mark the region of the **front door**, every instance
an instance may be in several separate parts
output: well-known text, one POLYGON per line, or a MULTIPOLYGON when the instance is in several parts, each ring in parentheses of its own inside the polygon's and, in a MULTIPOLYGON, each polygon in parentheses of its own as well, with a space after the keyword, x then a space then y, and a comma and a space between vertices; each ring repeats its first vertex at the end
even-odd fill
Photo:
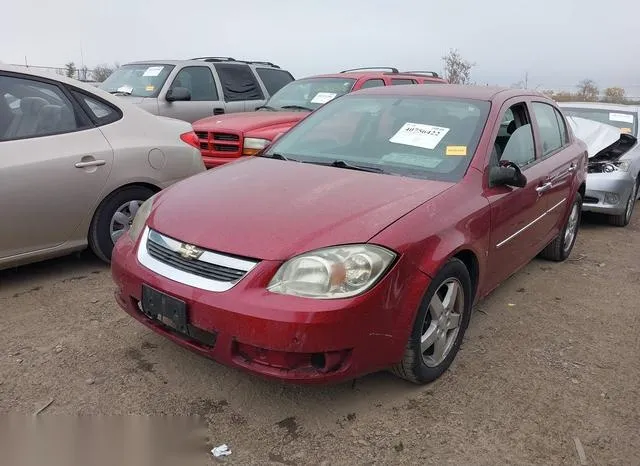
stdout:
POLYGON ((86 117, 56 82, 42 79, 32 79, 22 75, 0 75, 0 99, 16 98, 20 109, 13 109, 10 120, 0 127, 0 258, 51 248, 66 242, 88 214, 104 188, 113 163, 113 151, 100 130, 90 124, 86 117))
POLYGON ((210 67, 206 65, 201 66, 185 66, 178 71, 167 89, 160 94, 158 100, 159 111, 160 115, 187 121, 192 123, 203 118, 225 113, 226 109, 225 103, 221 100, 215 80, 210 67), (190 94, 190 100, 182 101, 166 101, 167 92, 179 87, 187 89, 190 94))
POLYGON ((523 188, 499 186, 486 186, 485 193, 491 207, 491 233, 488 262, 488 279, 487 286, 491 289, 536 255, 551 227, 546 215, 548 207, 547 196, 540 189, 548 174, 547 169, 537 162, 533 126, 526 102, 518 102, 508 101, 502 110, 502 118, 494 130, 494 145, 487 172, 493 166, 509 161, 518 165, 527 179, 527 185, 523 188))

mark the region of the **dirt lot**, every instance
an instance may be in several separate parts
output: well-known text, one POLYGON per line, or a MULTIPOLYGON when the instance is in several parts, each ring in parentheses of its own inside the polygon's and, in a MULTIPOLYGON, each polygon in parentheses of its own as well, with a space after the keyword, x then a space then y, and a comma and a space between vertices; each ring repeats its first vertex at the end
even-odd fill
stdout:
POLYGON ((113 300, 109 269, 87 254, 0 273, 0 412, 32 413, 51 399, 55 400, 42 414, 200 414, 209 422, 209 447, 227 442, 234 453, 223 461, 230 464, 497 464, 581 464, 573 438, 581 440, 589 464, 618 465, 640 464, 640 336, 640 263, 640 215, 628 229, 611 228, 595 218, 585 221, 571 260, 560 265, 536 260, 482 302, 474 315, 463 347, 450 371, 430 386, 416 387, 383 372, 333 387, 299 387, 267 382, 196 356, 153 334, 119 310, 113 300))

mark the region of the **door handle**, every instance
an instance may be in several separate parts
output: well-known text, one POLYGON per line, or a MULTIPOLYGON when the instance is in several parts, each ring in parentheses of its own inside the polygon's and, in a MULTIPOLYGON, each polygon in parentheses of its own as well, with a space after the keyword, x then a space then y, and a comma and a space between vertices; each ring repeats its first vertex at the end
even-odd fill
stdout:
POLYGON ((93 161, 79 162, 75 163, 75 167, 78 168, 82 168, 93 167, 102 166, 106 164, 106 160, 91 160, 93 161))
POLYGON ((572 173, 576 170, 577 166, 575 163, 571 163, 570 167, 567 170, 568 173, 572 173))
POLYGON ((216 115, 224 114, 225 112, 224 108, 214 108, 213 110, 213 114, 216 115))
POLYGON ((550 182, 545 182, 545 183, 535 188, 538 193, 541 194, 547 191, 552 188, 552 183, 550 182))

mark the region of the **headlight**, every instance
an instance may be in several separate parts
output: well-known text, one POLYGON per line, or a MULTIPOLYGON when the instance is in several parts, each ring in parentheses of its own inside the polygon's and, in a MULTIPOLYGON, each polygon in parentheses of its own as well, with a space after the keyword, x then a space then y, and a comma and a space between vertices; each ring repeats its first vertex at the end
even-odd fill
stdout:
POLYGON ((243 147, 243 155, 249 156, 254 155, 264 148, 269 145, 271 141, 266 139, 256 138, 244 138, 243 147))
POLYGON ((132 241, 136 242, 138 238, 142 232, 144 228, 152 210, 155 195, 154 195, 143 203, 139 208, 129 229, 128 234, 132 241))
POLYGON ((620 162, 616 162, 615 164, 618 170, 626 172, 628 172, 630 168, 630 162, 628 161, 618 161, 620 162))
POLYGON ((396 257, 395 253, 380 246, 362 244, 331 247, 305 253, 291 259, 282 265, 268 286, 268 290, 275 293, 321 299, 334 299, 351 297, 364 292, 373 286, 388 269, 396 257))

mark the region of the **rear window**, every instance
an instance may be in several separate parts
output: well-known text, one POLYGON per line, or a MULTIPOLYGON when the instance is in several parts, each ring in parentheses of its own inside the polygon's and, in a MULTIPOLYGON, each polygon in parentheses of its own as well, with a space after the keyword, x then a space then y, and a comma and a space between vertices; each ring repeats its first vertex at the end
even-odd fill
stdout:
POLYGON ((610 125, 619 128, 622 133, 628 133, 638 137, 638 131, 636 113, 632 112, 618 111, 614 111, 605 109, 570 107, 561 106, 561 109, 564 115, 583 118, 610 125))
POLYGON ((329 164, 333 161, 340 160, 361 166, 380 169, 385 173, 434 180, 457 181, 463 177, 474 154, 485 124, 490 107, 489 102, 464 99, 408 96, 378 96, 350 94, 323 107, 313 113, 280 138, 267 150, 266 154, 279 153, 291 159, 312 163, 329 164))
POLYGON ((220 78, 223 90, 225 101, 229 102, 253 100, 260 100, 264 99, 263 93, 255 76, 248 65, 219 63, 215 63, 214 66, 220 78))
POLYGON ((129 64, 120 67, 105 80, 99 87, 108 92, 115 94, 121 94, 142 97, 157 97, 167 78, 173 69, 175 65, 157 64, 129 64))
POLYGON ((267 68, 256 68, 256 71, 270 95, 274 94, 287 84, 293 81, 294 79, 290 73, 283 70, 267 68))

